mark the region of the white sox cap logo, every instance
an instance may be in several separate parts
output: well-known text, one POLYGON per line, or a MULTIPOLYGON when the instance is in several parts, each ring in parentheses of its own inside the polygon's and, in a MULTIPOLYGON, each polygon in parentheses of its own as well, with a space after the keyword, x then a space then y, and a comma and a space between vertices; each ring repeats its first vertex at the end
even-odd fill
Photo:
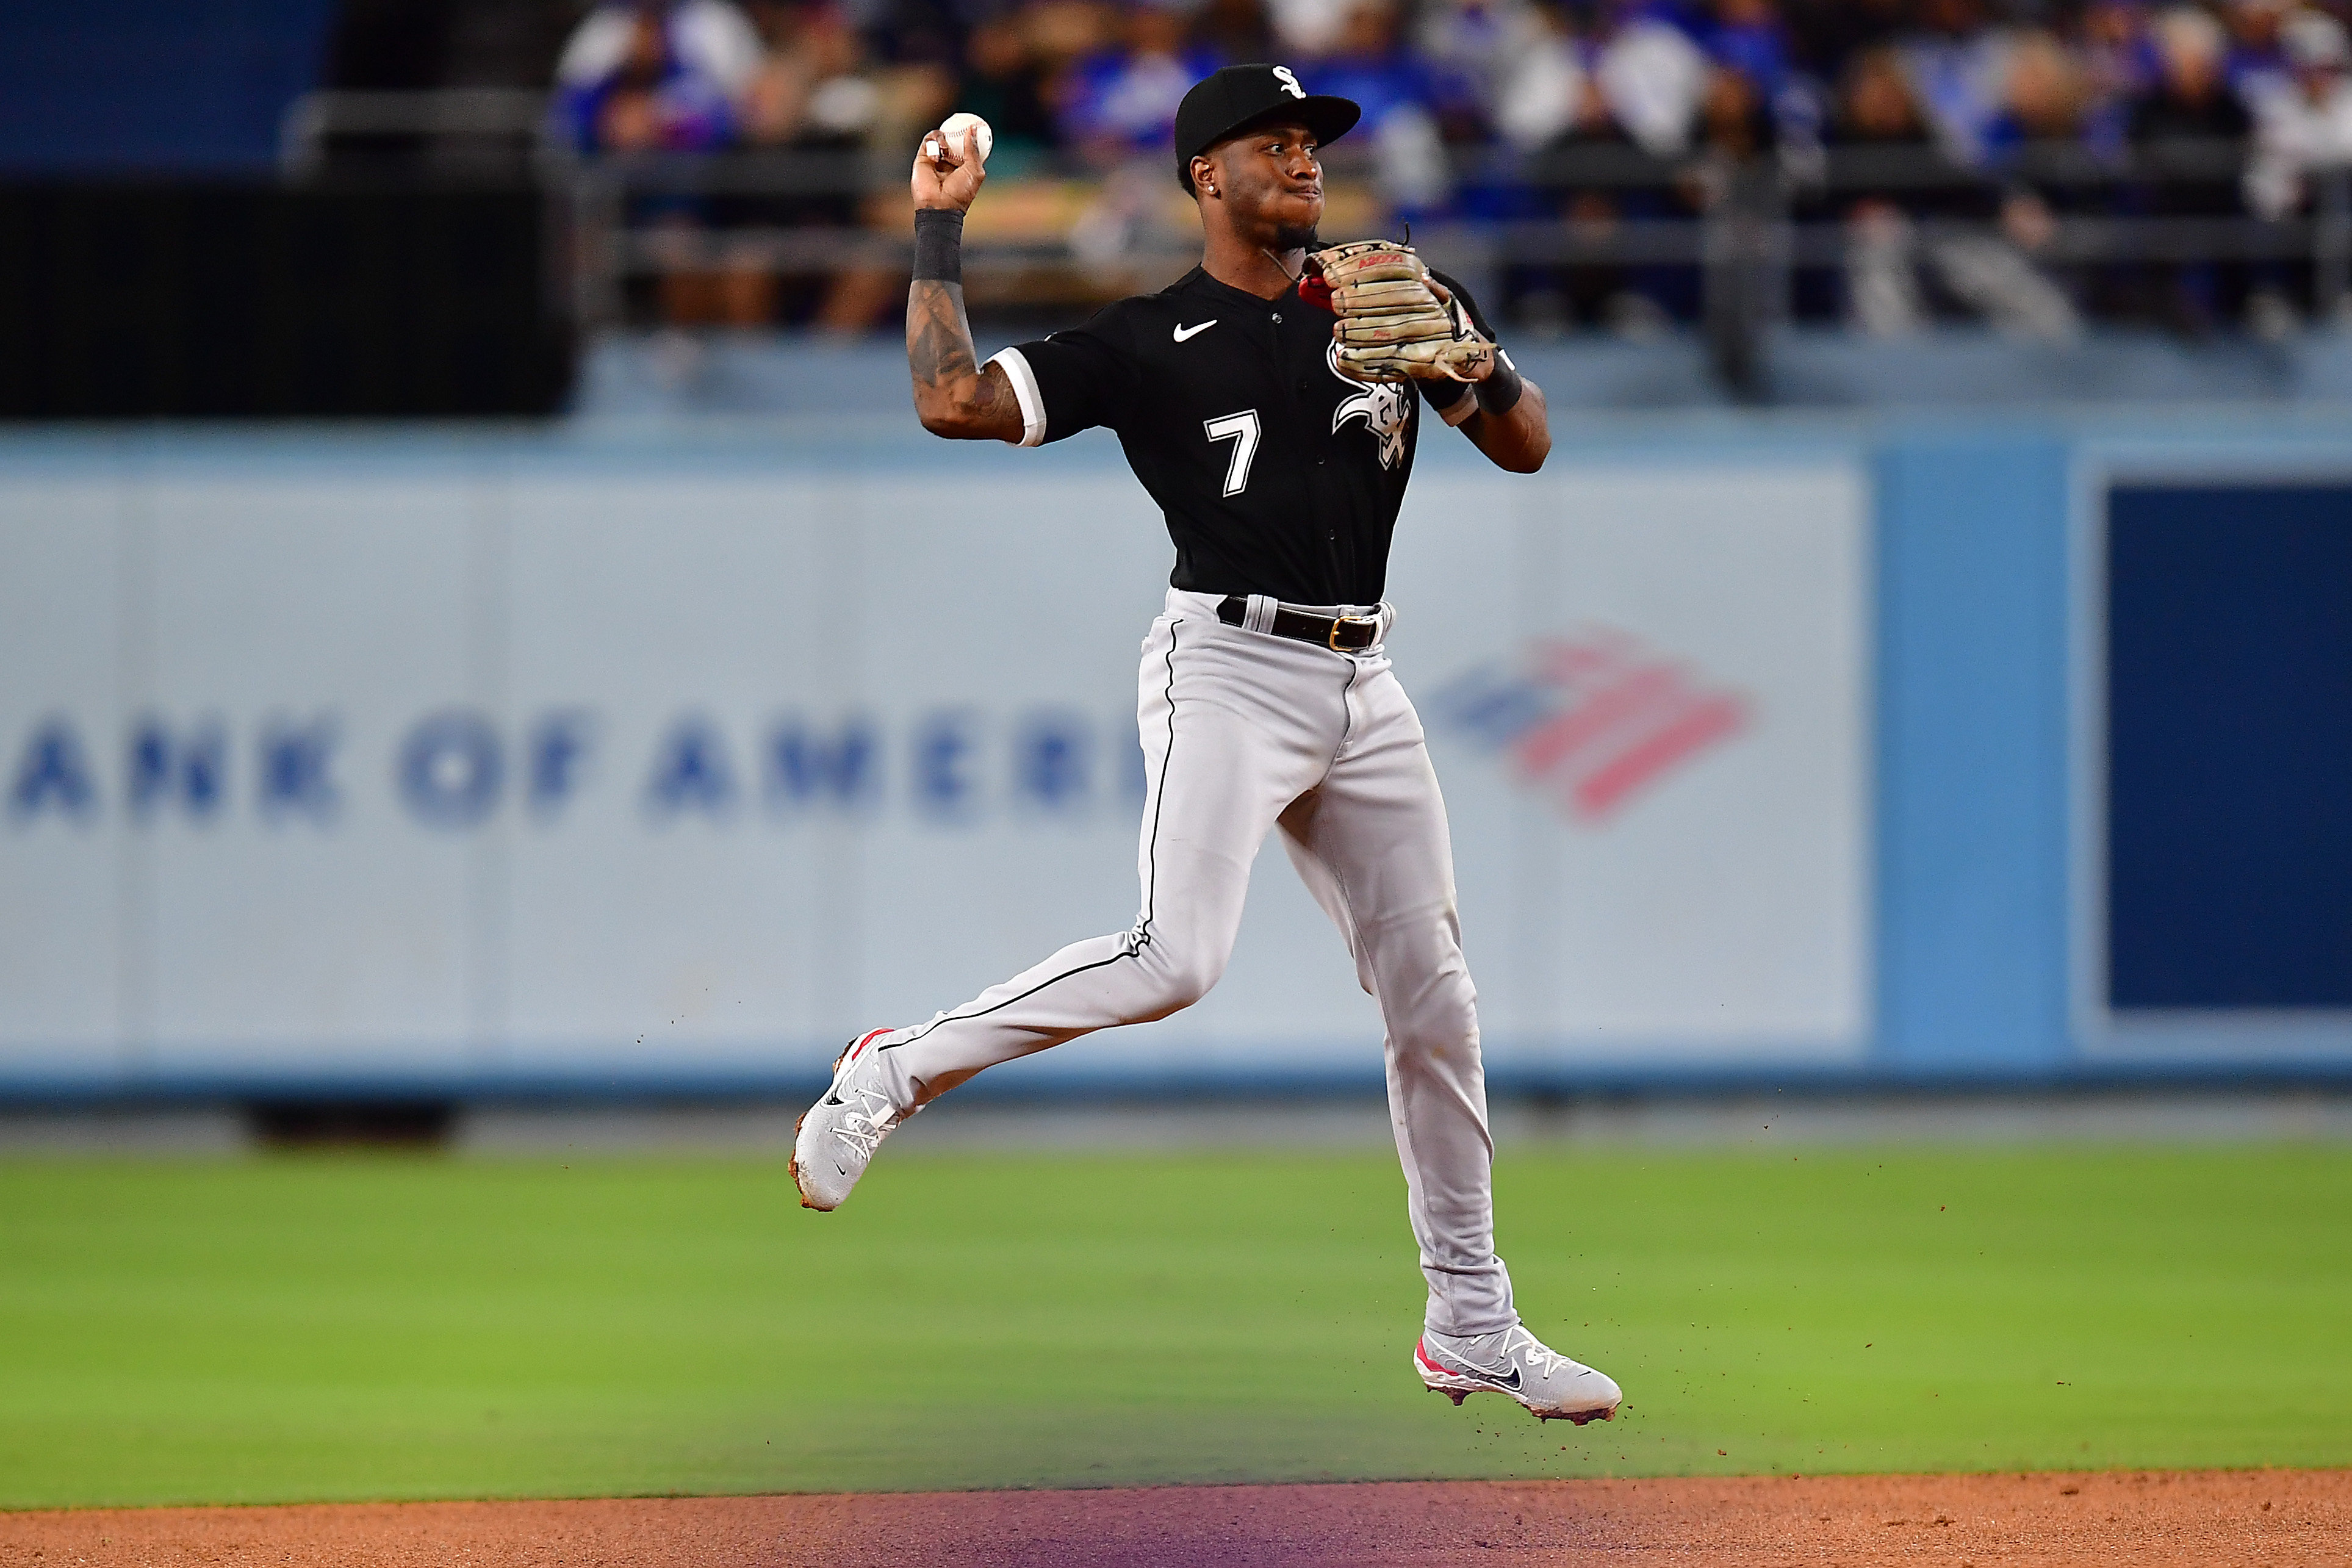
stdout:
POLYGON ((1274 66, 1271 72, 1281 84, 1283 90, 1297 99, 1304 100, 1307 94, 1290 68, 1286 66, 1274 66))

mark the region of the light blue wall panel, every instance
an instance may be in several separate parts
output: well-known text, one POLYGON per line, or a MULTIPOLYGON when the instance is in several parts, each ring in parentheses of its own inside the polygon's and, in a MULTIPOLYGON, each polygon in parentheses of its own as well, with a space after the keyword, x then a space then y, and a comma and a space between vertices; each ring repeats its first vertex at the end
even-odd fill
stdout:
POLYGON ((1907 1076, 2002 1074, 2058 1068, 2072 1056, 2066 1032, 2068 443, 2030 431, 1898 434, 1877 448, 1879 760, 1879 1063, 1907 1076))

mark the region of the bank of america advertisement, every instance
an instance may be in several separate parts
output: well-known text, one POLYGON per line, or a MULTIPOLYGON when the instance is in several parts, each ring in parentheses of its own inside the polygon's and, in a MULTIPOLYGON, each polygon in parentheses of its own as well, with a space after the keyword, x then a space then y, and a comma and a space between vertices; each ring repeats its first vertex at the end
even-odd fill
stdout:
MULTIPOLYGON (((929 468, 640 452, 561 460, 477 444, 441 459, 353 441, 292 458, 215 446, 186 461, 0 463, 0 1081, 719 1082, 806 1077, 855 1030, 928 1017, 1071 941, 1131 921, 1142 776, 1133 720, 1137 650, 1168 571, 1166 534, 1133 479, 1095 457, 992 451, 929 468)), ((1423 713, 1454 823, 1463 921, 1492 1067, 1529 1073, 1851 1060, 1863 1051, 1869 1005, 1867 495, 1858 465, 1836 458, 1748 465, 1595 464, 1560 458, 1533 480, 1425 462, 1391 564, 1392 659, 1423 713)), ((1261 856, 1234 962, 1209 1000, 1167 1021, 1080 1041, 1012 1071, 1088 1075, 1376 1074, 1381 1030, 1339 940, 1277 850, 1261 856)))

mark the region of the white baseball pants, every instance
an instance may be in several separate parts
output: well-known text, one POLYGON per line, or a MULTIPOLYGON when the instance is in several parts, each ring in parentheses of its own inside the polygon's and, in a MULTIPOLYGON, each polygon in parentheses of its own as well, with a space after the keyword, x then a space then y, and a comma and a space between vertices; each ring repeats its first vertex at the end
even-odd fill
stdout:
POLYGON ((1483 1334, 1516 1323, 1507 1273, 1493 1247, 1489 1135, 1473 985, 1461 952, 1449 838, 1443 801, 1418 718, 1381 647, 1349 655, 1220 623, 1215 596, 1171 590, 1142 647, 1138 717, 1148 784, 1139 851, 1142 911, 1129 931, 1077 942, 962 1005, 880 1041, 902 1104, 922 1104, 988 1067, 1111 1026, 1160 1019, 1200 999, 1223 974, 1241 921, 1252 864, 1270 827, 1279 826, 1291 861, 1346 940, 1363 985, 1382 1009, 1390 1109, 1429 1299, 1427 1327, 1450 1335, 1483 1334))

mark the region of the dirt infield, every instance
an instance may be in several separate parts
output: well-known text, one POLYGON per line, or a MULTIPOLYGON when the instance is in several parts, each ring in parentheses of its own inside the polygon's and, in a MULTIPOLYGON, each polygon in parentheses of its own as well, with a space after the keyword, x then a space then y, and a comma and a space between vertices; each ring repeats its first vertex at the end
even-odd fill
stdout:
POLYGON ((1716 1565, 1929 1563, 1961 1565, 2329 1563, 2352 1563, 2352 1470, 1380 1484, 84 1511, 0 1514, 0 1566, 64 1568, 68 1565, 334 1564, 341 1568, 780 1568, 922 1564, 929 1568, 1272 1568, 1679 1563, 1716 1565))

